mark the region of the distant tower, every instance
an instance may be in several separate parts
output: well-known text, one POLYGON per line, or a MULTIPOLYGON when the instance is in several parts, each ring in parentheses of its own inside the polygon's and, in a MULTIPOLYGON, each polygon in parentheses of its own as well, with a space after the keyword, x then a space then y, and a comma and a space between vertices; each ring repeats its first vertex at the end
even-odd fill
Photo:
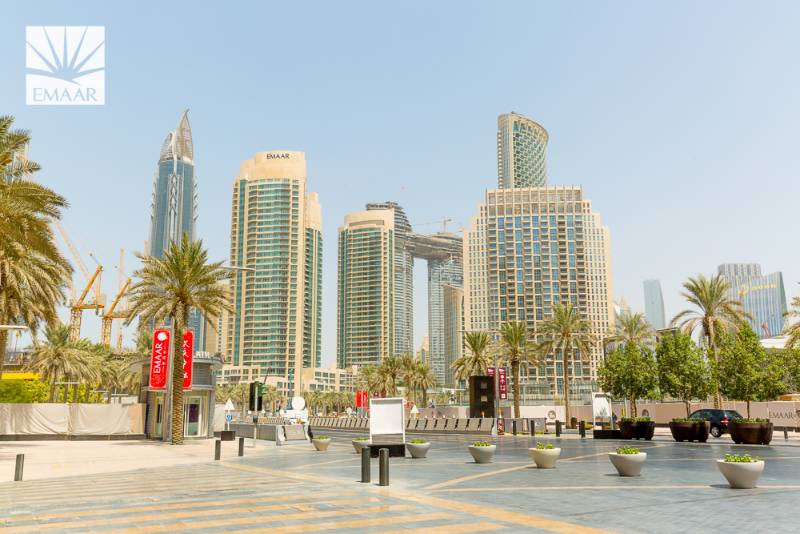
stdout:
POLYGON ((645 304, 645 311, 646 319, 654 329, 659 330, 666 327, 665 315, 662 291, 659 280, 652 279, 643 281, 645 304))
POLYGON ((717 272, 726 278, 730 285, 728 297, 740 301, 744 307, 744 311, 749 314, 747 321, 760 338, 765 338, 780 335, 784 328, 787 308, 784 284, 781 271, 768 274, 762 274, 760 264, 730 263, 720 265, 717 272))
POLYGON ((547 131, 538 123, 517 113, 511 113, 498 116, 497 146, 498 160, 498 189, 533 187, 543 187, 547 185, 546 152, 548 137, 547 131))

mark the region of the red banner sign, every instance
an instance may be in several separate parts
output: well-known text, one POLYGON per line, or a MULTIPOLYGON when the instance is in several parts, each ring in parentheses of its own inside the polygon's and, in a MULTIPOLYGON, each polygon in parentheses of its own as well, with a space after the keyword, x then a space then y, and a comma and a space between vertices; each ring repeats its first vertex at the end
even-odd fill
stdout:
POLYGON ((507 391, 507 385, 506 368, 501 366, 498 370, 498 385, 499 397, 501 400, 505 400, 508 398, 507 391))
POLYGON ((166 329, 158 329, 153 332, 153 338, 150 369, 149 384, 150 389, 165 389, 167 382, 170 341, 170 331, 166 329))
POLYGON ((369 396, 367 391, 356 391, 356 408, 367 408, 369 404, 369 396))
POLYGON ((192 330, 186 330, 183 335, 183 389, 191 389, 192 385, 193 353, 194 353, 194 334, 192 330))
POLYGON ((492 377, 496 376, 495 375, 495 368, 493 367, 488 367, 487 370, 487 376, 492 377))

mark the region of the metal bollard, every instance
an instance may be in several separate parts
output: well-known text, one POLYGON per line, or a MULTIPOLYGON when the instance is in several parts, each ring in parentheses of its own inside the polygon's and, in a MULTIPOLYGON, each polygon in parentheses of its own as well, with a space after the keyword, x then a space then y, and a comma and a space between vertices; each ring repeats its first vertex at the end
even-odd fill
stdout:
POLYGON ((371 480, 371 451, 369 447, 363 447, 361 451, 361 483, 369 483, 371 480))
POLYGON ((512 435, 516 435, 517 433, 517 426, 516 421, 514 418, 512 421, 512 435))
POLYGON ((239 437, 238 452, 238 456, 242 457, 244 454, 245 437, 239 437))
POLYGON ((579 423, 579 433, 581 438, 585 438, 586 436, 586 430, 585 423, 582 419, 579 423))
POLYGON ((22 481, 23 477, 24 458, 24 454, 16 454, 15 470, 14 481, 22 481))
POLYGON ((383 448, 379 450, 379 486, 389 486, 389 448, 383 448))
POLYGON ((535 419, 530 419, 529 422, 529 426, 530 434, 531 436, 535 436, 535 419))
POLYGON ((783 428, 784 438, 786 440, 788 440, 788 428, 786 427, 783 428))
POLYGON ((217 439, 215 443, 215 448, 214 459, 216 460, 220 460, 221 456, 221 440, 217 439))
POLYGON ((560 420, 556 420, 555 423, 555 429, 556 437, 560 437, 561 433, 561 422, 560 420))

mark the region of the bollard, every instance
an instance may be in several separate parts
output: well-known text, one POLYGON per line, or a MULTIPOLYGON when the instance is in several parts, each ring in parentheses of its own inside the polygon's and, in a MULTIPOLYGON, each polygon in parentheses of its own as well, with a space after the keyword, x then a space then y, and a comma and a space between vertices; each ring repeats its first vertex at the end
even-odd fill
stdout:
POLYGON ((369 483, 371 480, 371 452, 370 447, 362 447, 361 454, 361 483, 369 483))
POLYGON ((515 418, 513 421, 512 419, 512 435, 517 435, 517 423, 515 418))
POLYGON ((245 438, 243 437, 239 437, 238 454, 241 458, 244 454, 244 450, 245 438))
POLYGON ((561 433, 561 422, 560 420, 556 420, 555 423, 555 429, 556 437, 560 437, 561 433))
POLYGON ((23 477, 24 458, 24 454, 16 454, 15 470, 14 481, 22 481, 23 477))
POLYGON ((785 440, 788 440, 788 427, 784 427, 783 429, 784 437, 785 440))
POLYGON ((529 426, 530 434, 531 436, 535 436, 535 419, 530 419, 529 422, 529 426))
POLYGON ((221 440, 217 439, 215 443, 215 448, 214 459, 216 460, 220 460, 221 456, 221 440))
POLYGON ((581 438, 585 438, 586 436, 586 430, 585 423, 582 419, 579 423, 579 433, 581 438))
POLYGON ((389 486, 389 448, 383 448, 379 450, 379 486, 389 486))

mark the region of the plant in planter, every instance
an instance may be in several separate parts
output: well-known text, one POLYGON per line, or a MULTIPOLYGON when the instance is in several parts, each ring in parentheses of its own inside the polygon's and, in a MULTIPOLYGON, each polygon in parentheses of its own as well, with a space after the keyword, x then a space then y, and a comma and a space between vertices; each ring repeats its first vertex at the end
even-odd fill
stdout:
POLYGON ((648 417, 625 417, 620 419, 619 425, 622 438, 625 439, 638 439, 651 440, 655 431, 655 422, 648 417))
MULTIPOLYGON (((602 366, 598 371, 600 384, 603 390, 618 398, 625 398, 630 399, 632 420, 627 420, 628 423, 648 423, 646 424, 637 424, 633 437, 637 438, 652 439, 651 425, 654 431, 654 422, 641 420, 636 422, 637 410, 636 400, 642 398, 654 398, 657 384, 657 367, 655 358, 651 349, 643 345, 629 342, 613 351, 607 356, 602 366)), ((620 428, 625 439, 633 439, 625 436, 625 431, 621 423, 620 428)), ((621 419, 625 422, 626 418, 621 419)))
POLYGON ((561 448, 556 448, 553 444, 547 443, 538 443, 535 447, 529 449, 529 455, 538 468, 554 468, 557 460, 560 456, 561 448))
POLYGON ((483 463, 491 463, 496 450, 496 445, 488 442, 475 441, 469 448, 469 451, 476 463, 482 464, 483 463))
POLYGON ((609 453, 609 458, 611 462, 617 470, 620 476, 629 476, 627 477, 639 476, 642 468, 647 457, 647 453, 641 452, 639 448, 625 447, 620 447, 614 452, 609 453))
POLYGON ((757 458, 752 458, 749 454, 741 455, 726 454, 724 460, 717 460, 717 464, 720 471, 726 479, 731 487, 735 489, 750 489, 756 487, 757 481, 764 469, 764 461, 757 458))
POLYGON ((363 448, 369 446, 370 441, 369 437, 356 437, 352 439, 352 444, 354 448, 355 452, 360 454, 363 448))
POLYGON ((406 447, 410 453, 412 457, 418 459, 425 458, 431 445, 429 441, 423 438, 413 438, 410 442, 406 443, 406 447))
POLYGON ((710 422, 701 418, 674 418, 669 424, 670 430, 674 439, 679 442, 690 441, 707 442, 710 430, 710 422))
MULTIPOLYGON (((660 393, 684 401, 687 419, 691 412, 691 399, 705 399, 711 391, 710 369, 703 351, 695 343, 689 334, 678 331, 662 335, 655 350, 658 370, 658 384, 660 393)), ((670 428, 675 441, 707 441, 709 431, 703 429, 699 421, 684 419, 673 419, 670 428)))
POLYGON ((734 443, 767 444, 772 440, 772 424, 766 419, 750 419, 750 401, 772 400, 785 391, 786 388, 782 381, 783 373, 779 358, 768 357, 765 349, 761 346, 759 338, 747 323, 742 323, 736 335, 726 335, 722 340, 717 369, 721 391, 729 398, 746 401, 748 419, 732 421, 729 425, 729 430, 734 443))
POLYGON ((312 443, 317 451, 326 451, 329 446, 331 441, 330 437, 322 435, 318 435, 320 436, 316 436, 312 439, 312 443))

